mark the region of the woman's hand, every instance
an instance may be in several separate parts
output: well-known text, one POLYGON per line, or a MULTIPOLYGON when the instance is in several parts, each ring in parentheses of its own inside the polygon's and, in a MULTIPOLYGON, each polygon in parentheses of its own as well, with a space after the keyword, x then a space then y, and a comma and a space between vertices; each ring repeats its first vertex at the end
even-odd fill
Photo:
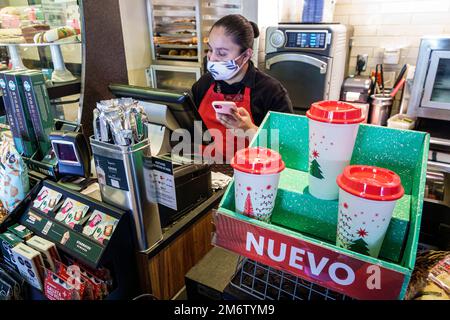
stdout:
POLYGON ((240 129, 245 132, 249 130, 253 130, 256 132, 258 128, 257 126, 253 124, 252 120, 250 115, 246 109, 241 107, 242 108, 232 109, 232 115, 217 114, 217 118, 226 128, 231 129, 240 129))

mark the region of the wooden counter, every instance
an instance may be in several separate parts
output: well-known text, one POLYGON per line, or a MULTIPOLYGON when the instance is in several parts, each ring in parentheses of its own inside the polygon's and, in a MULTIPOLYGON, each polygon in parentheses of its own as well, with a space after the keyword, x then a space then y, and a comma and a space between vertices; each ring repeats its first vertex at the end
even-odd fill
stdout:
POLYGON ((166 300, 174 297, 183 287, 185 283, 185 275, 212 247, 211 242, 213 229, 212 216, 213 209, 217 208, 225 190, 221 190, 216 192, 208 199, 182 217, 171 226, 163 230, 163 239, 158 245, 145 252, 141 252, 137 254, 137 260, 140 283, 142 293, 149 293, 157 298, 166 300))

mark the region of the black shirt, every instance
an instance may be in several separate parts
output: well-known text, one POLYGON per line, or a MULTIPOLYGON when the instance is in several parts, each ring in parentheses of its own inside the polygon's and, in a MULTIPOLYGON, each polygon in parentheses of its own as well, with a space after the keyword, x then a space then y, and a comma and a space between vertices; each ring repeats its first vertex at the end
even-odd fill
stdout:
POLYGON ((196 105, 200 107, 201 101, 211 85, 215 82, 215 92, 219 84, 221 94, 233 94, 244 93, 244 87, 249 87, 251 90, 250 96, 251 100, 251 110, 255 125, 260 126, 268 111, 272 111, 288 113, 293 113, 293 109, 291 101, 286 90, 278 80, 262 72, 250 61, 248 69, 244 77, 241 82, 235 83, 230 85, 223 81, 215 81, 209 72, 204 75, 193 85, 192 90, 193 97, 196 105))

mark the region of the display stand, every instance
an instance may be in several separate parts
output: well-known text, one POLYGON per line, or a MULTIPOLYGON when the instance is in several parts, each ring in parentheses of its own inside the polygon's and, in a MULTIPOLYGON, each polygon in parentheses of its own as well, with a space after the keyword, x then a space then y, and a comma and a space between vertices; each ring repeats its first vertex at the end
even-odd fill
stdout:
POLYGON ((242 215, 235 212, 234 195, 234 183, 230 184, 214 217, 216 229, 213 241, 215 245, 229 250, 255 261, 356 299, 402 299, 404 295, 414 267, 419 235, 424 192, 429 141, 429 134, 370 126, 360 125, 352 157, 351 164, 361 164, 378 166, 390 169, 400 175, 405 191, 406 203, 399 202, 395 209, 407 218, 407 227, 403 228, 392 220, 382 247, 388 247, 383 257, 375 258, 337 247, 335 243, 337 216, 332 214, 335 201, 316 201, 309 193, 307 189, 308 150, 308 121, 306 117, 270 112, 261 126, 251 145, 272 148, 278 147, 287 168, 281 175, 279 188, 271 223, 262 222, 242 215), (265 141, 262 132, 270 132, 274 129, 279 129, 279 141, 270 136, 265 141), (298 220, 311 222, 298 223, 298 220), (390 258, 386 257, 389 252, 390 258))
POLYGON ((73 258, 94 269, 104 266, 111 270, 114 281, 113 290, 105 299, 119 299, 130 298, 136 295, 137 289, 136 267, 132 240, 129 235, 131 231, 129 214, 123 211, 73 191, 47 179, 38 185, 39 190, 44 186, 63 195, 61 199, 53 211, 47 214, 33 207, 33 199, 30 200, 25 211, 20 218, 20 223, 24 225, 37 235, 55 243, 58 249, 73 258), (97 210, 119 220, 109 240, 105 240, 103 244, 82 233, 82 228, 71 228, 55 219, 55 214, 67 197, 89 206, 89 212, 97 210), (62 241, 62 235, 69 235, 67 243, 62 241))

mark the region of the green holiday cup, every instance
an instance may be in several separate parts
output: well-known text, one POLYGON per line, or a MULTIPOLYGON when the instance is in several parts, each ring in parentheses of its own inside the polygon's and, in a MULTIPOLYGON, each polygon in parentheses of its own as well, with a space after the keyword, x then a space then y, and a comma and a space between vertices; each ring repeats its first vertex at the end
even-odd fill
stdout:
POLYGON ((360 108, 354 106, 340 101, 321 101, 312 104, 310 109, 306 112, 309 120, 309 173, 308 178, 310 194, 319 199, 326 200, 333 200, 338 199, 339 189, 336 183, 336 178, 350 162, 358 130, 359 125, 365 119, 360 108))
POLYGON ((285 168, 285 166, 280 154, 270 149, 259 147, 253 147, 237 151, 231 162, 231 166, 234 168, 235 188, 235 204, 237 212, 262 221, 269 222, 275 203, 280 175, 285 168))
POLYGON ((391 220, 392 214, 396 204, 396 201, 402 197, 404 193, 400 178, 396 173, 387 169, 372 166, 352 165, 345 168, 342 174, 338 175, 337 182, 339 186, 339 207, 336 246, 344 248, 374 257, 378 257, 385 235, 391 220))

